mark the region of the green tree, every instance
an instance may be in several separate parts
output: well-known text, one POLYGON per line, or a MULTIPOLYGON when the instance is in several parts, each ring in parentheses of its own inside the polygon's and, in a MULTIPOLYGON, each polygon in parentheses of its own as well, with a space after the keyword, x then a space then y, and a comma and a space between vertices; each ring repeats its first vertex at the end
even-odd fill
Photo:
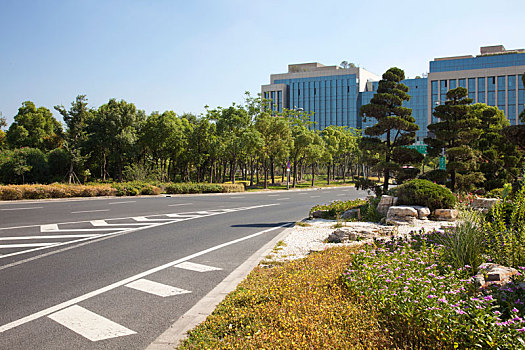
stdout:
POLYGON ((58 147, 62 145, 63 138, 62 125, 53 116, 50 110, 44 107, 39 107, 38 110, 32 101, 25 101, 19 109, 17 114, 14 118, 14 121, 9 128, 6 134, 7 143, 12 148, 30 147, 34 148, 38 148, 45 152, 58 147))
POLYGON ((319 161, 323 158, 324 155, 327 151, 325 142, 317 130, 309 130, 311 141, 305 150, 305 158, 306 162, 310 165, 311 169, 311 186, 314 187, 315 183, 315 179, 316 175, 315 170, 319 161))
POLYGON ((69 111, 65 109, 62 105, 54 107, 62 116, 66 126, 64 147, 69 157, 69 168, 66 175, 68 179, 68 183, 72 183, 74 181, 80 182, 76 174, 75 170, 82 172, 86 158, 82 153, 82 147, 87 138, 86 127, 86 122, 89 118, 91 112, 87 105, 87 99, 85 95, 78 95, 75 100, 71 104, 69 111))
POLYGON ((445 150, 447 161, 446 169, 450 177, 450 187, 453 192, 458 188, 462 190, 470 190, 472 185, 481 182, 484 178, 481 172, 477 172, 478 164, 479 154, 474 147, 482 133, 480 126, 480 121, 471 111, 470 103, 473 101, 467 97, 468 93, 466 89, 461 87, 447 91, 445 104, 440 105, 435 107, 434 115, 439 121, 428 126, 428 130, 435 136, 424 139, 429 146, 429 153, 431 156, 439 153, 443 149, 445 150))
POLYGON ((105 180, 109 173, 108 168, 108 157, 114 164, 116 170, 114 174, 119 181, 122 181, 122 173, 124 165, 124 160, 132 155, 137 138, 138 132, 145 117, 143 113, 138 111, 134 105, 123 100, 110 99, 107 103, 99 107, 87 121, 86 129, 90 142, 92 148, 97 150, 101 172, 101 177, 105 180))
POLYGON ((475 104, 469 107, 473 117, 477 118, 480 122, 480 127, 482 132, 476 144, 476 149, 480 152, 479 167, 480 172, 484 175, 485 179, 483 186, 487 191, 496 188, 501 188, 506 183, 515 181, 520 173, 522 162, 521 156, 517 150, 516 146, 503 136, 502 131, 505 127, 509 126, 509 122, 503 112, 497 108, 483 104, 475 104))
POLYGON ((414 143, 415 139, 415 132, 419 129, 412 114, 412 110, 402 106, 403 102, 409 100, 408 87, 400 82, 405 78, 404 71, 395 67, 386 71, 379 82, 377 92, 368 104, 361 107, 360 114, 365 118, 374 118, 378 123, 365 129, 365 134, 369 136, 367 145, 377 146, 376 150, 380 155, 380 160, 375 166, 377 170, 383 173, 384 180, 383 187, 383 191, 388 190, 389 182, 391 173, 397 174, 401 174, 409 154, 414 154, 404 147, 414 143))
MULTIPOLYGON (((259 132, 262 142, 262 147, 260 150, 261 157, 263 162, 264 182, 264 188, 267 188, 268 176, 268 169, 270 164, 276 157, 285 158, 288 154, 291 138, 290 126, 285 118, 275 117, 266 112, 259 115, 256 120, 255 125, 256 130, 259 132)), ((272 184, 274 181, 272 175, 272 184)))
POLYGON ((6 136, 5 132, 1 129, 7 126, 7 122, 5 118, 1 117, 0 118, 0 149, 2 149, 4 147, 6 136))
MULTIPOLYGON (((519 151, 525 156, 525 109, 519 114, 520 125, 514 125, 505 127, 502 131, 503 134, 506 138, 508 140, 517 146, 519 151)), ((521 77, 524 85, 525 85, 525 72, 521 77)))

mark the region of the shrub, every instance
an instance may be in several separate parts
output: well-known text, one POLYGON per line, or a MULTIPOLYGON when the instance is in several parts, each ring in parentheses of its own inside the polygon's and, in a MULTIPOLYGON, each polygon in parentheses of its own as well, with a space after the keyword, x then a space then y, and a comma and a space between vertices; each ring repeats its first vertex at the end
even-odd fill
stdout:
POLYGON ((435 184, 427 180, 416 179, 399 186, 397 190, 398 200, 398 204, 408 204, 426 206, 433 210, 440 208, 446 209, 453 208, 456 203, 456 198, 450 190, 440 185, 435 184))
POLYGON ((38 199, 51 198, 89 197, 96 196, 116 195, 116 190, 107 185, 93 185, 87 186, 81 185, 53 184, 51 185, 16 185, 0 186, 0 200, 38 199))
POLYGON ((166 186, 166 193, 171 194, 184 194, 207 193, 221 193, 236 192, 240 192, 244 191, 244 186, 241 184, 221 184, 199 183, 171 183, 166 186))
POLYGON ((522 185, 517 193, 511 198, 507 197, 495 204, 487 216, 483 227, 486 243, 486 253, 495 263, 513 267, 525 266, 525 185, 522 185))
POLYGON ((340 217, 344 212, 348 210, 357 208, 365 204, 366 204, 366 200, 360 199, 353 199, 355 200, 341 201, 335 201, 328 204, 317 205, 313 207, 310 211, 310 215, 315 211, 327 211, 324 215, 324 219, 335 219, 340 217))
POLYGON ((7 186, 0 186, 0 200, 18 200, 23 198, 23 193, 22 189, 18 186, 14 185, 9 185, 7 186))
POLYGON ((444 185, 446 181, 448 176, 446 171, 441 169, 436 169, 423 174, 419 176, 419 179, 429 180, 429 181, 444 185))
POLYGON ((453 228, 447 229, 442 233, 435 236, 435 242, 444 246, 441 257, 445 265, 449 265, 456 269, 459 269, 465 266, 469 266, 472 274, 477 273, 478 266, 483 262, 482 255, 484 248, 483 235, 481 231, 483 221, 480 213, 472 211, 461 211, 458 224, 453 228))

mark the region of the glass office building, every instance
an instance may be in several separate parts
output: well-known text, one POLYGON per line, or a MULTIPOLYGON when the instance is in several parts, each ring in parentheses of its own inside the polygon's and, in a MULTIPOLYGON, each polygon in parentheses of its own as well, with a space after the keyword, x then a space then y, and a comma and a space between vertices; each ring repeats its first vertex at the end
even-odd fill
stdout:
MULTIPOLYGON (((484 103, 498 108, 504 112, 513 126, 519 122, 518 117, 525 104, 525 89, 522 79, 525 69, 525 50, 506 50, 502 45, 482 47, 480 55, 475 57, 471 55, 439 58, 431 60, 428 78, 407 79, 402 82, 409 88, 410 100, 405 102, 404 106, 412 109, 412 114, 420 128, 416 135, 416 142, 422 142, 427 135, 427 126, 436 121, 432 114, 434 107, 445 102, 447 91, 459 87, 465 87, 474 103, 484 103)), ((312 113, 316 129, 323 129, 329 125, 346 126, 364 129, 374 124, 374 120, 364 120, 358 115, 361 106, 369 103, 376 91, 380 77, 359 67, 345 68, 334 66, 325 66, 318 63, 290 64, 287 73, 271 75, 271 84, 262 86, 262 96, 272 101, 272 110, 280 112, 284 109, 300 109, 312 113)))

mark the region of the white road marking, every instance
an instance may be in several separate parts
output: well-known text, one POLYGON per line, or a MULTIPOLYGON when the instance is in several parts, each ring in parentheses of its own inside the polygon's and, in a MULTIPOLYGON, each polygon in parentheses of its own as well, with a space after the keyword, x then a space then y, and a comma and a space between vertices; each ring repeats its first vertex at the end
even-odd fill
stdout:
POLYGON ((173 218, 189 218, 202 217, 199 215, 193 215, 187 214, 189 215, 183 214, 165 214, 165 216, 173 218))
POLYGON ((272 195, 268 195, 268 197, 272 197, 281 196, 278 194, 270 194, 272 195))
POLYGON ((184 262, 175 266, 176 268, 180 268, 197 272, 205 272, 222 270, 221 268, 205 265, 189 262, 184 262))
POLYGON ((339 194, 336 196, 346 196, 346 194, 339 194))
POLYGON ((137 333, 112 321, 77 305, 75 305, 55 313, 48 316, 49 318, 82 336, 92 341, 96 341, 129 335, 135 334, 137 333))
POLYGON ((348 192, 350 190, 341 190, 344 192, 348 192))
POLYGON ((23 208, 8 208, 0 209, 0 211, 6 211, 23 210, 40 209, 44 208, 42 207, 25 207, 23 208))
POLYGON ((322 196, 320 196, 310 196, 310 198, 318 198, 322 196))
POLYGON ((134 217, 130 219, 132 219, 139 222, 151 222, 168 221, 175 221, 172 219, 151 219, 144 217, 134 217))
MULTIPOLYGON (((136 275, 114 283, 105 287, 99 289, 48 308, 0 326, 0 334, 8 330, 56 312, 106 292, 125 285, 152 274, 177 265, 181 263, 195 258, 225 247, 250 239, 275 230, 289 226, 289 224, 282 224, 247 236, 223 243, 187 256, 160 266, 151 269, 136 275)), ((263 205, 258 207, 269 206, 267 205, 263 205)))
POLYGON ((143 225, 145 224, 135 223, 116 223, 114 224, 108 223, 104 220, 93 220, 89 222, 95 227, 108 226, 134 226, 143 225))
POLYGON ((279 198, 281 199, 276 199, 279 200, 288 200, 291 198, 279 198))
POLYGON ((84 211, 80 211, 70 212, 73 214, 84 213, 101 212, 105 212, 110 210, 108 209, 101 209, 99 210, 92 210, 84 211))
POLYGON ((24 248, 41 247, 45 247, 57 244, 55 243, 32 243, 30 244, 20 244, 4 245, 0 245, 0 248, 4 249, 17 248, 24 248))
POLYGON ((170 207, 179 206, 190 205, 193 203, 181 203, 179 204, 175 204, 167 205, 170 207))
POLYGON ((100 236, 97 234, 82 234, 78 235, 57 235, 35 236, 22 236, 4 237, 0 237, 0 241, 13 240, 22 240, 43 239, 50 239, 71 238, 76 238, 89 237, 100 236))
POLYGON ((233 199, 241 199, 246 197, 243 196, 233 196, 229 198, 233 199))
POLYGON ((43 233, 50 232, 90 232, 105 231, 103 232, 110 231, 118 231, 123 230, 123 228, 109 227, 101 229, 95 229, 91 228, 87 229, 70 229, 66 228, 62 229, 59 229, 57 224, 51 224, 47 225, 41 225, 40 231, 43 233))
POLYGON ((43 232, 52 232, 59 231, 58 224, 49 224, 45 225, 41 225, 40 227, 40 231, 43 232))
POLYGON ((122 201, 120 202, 112 202, 108 203, 109 205, 120 204, 136 203, 136 201, 122 201))
POLYGON ((162 297, 166 297, 183 294, 191 293, 191 291, 186 290, 171 286, 152 281, 145 279, 140 279, 125 285, 127 287, 162 297))

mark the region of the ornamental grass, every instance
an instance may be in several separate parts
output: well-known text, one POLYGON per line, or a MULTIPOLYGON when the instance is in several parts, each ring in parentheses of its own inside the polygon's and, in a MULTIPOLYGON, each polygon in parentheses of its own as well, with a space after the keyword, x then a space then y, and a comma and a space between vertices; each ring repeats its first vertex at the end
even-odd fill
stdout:
POLYGON ((339 247, 310 255, 308 258, 294 261, 271 269, 258 267, 229 295, 205 321, 189 333, 189 337, 180 345, 180 349, 374 349, 390 348, 385 332, 379 329, 374 313, 365 311, 363 304, 351 295, 342 280, 341 275, 352 259, 352 247, 339 247))

